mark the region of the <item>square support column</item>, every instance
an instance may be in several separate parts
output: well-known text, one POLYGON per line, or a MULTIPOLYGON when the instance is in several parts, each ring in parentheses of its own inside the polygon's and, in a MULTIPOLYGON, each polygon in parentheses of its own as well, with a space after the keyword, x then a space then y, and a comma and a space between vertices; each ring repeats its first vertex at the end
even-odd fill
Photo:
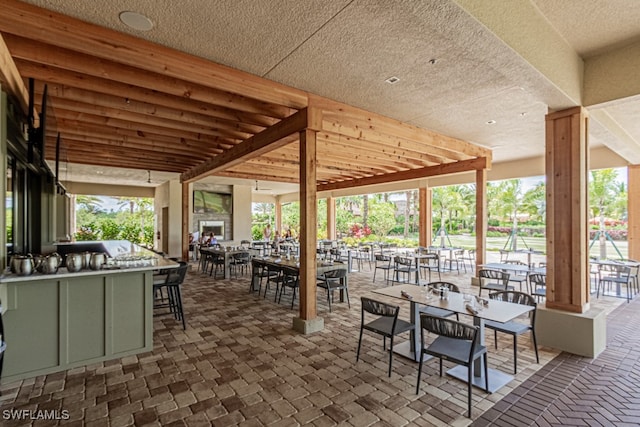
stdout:
POLYGON ((640 260, 640 165, 633 165, 628 167, 628 246, 628 258, 636 260, 640 260))
POLYGON ((487 174, 486 169, 480 169, 476 171, 476 216, 475 220, 476 244, 476 274, 479 270, 477 266, 486 263, 486 244, 487 222, 487 174))
POLYGON ((328 197, 327 200, 327 239, 332 240, 336 240, 336 200, 332 197, 328 197))
POLYGON ((588 250, 587 210, 588 206, 588 166, 587 113, 581 106, 546 115, 546 177, 547 199, 547 284, 546 307, 554 309, 578 313, 582 313, 589 309, 588 250))
POLYGON ((317 318, 316 285, 317 263, 316 264, 317 227, 316 158, 316 132, 308 129, 300 133, 300 247, 300 281, 299 285, 300 291, 300 309, 299 318, 293 318, 293 329, 306 334, 324 329, 323 318, 317 318))
POLYGON ((426 185, 419 187, 419 246, 428 247, 432 240, 432 190, 426 185))

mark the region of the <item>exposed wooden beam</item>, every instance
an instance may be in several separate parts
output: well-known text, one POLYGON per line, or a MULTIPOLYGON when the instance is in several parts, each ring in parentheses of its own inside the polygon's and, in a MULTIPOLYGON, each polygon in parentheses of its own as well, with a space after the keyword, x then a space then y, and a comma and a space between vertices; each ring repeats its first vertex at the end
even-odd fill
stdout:
POLYGON ((299 131, 305 128, 307 124, 307 110, 305 108, 258 134, 239 144, 220 155, 202 164, 195 167, 181 175, 181 182, 188 181, 193 181, 221 170, 231 167, 249 159, 259 156, 264 153, 280 147, 289 143, 298 138, 294 133, 299 131))
MULTIPOLYGON (((94 92, 103 93, 148 103, 163 106, 168 108, 202 114, 221 119, 265 127, 275 124, 279 119, 260 114, 246 112, 201 101, 189 97, 179 96, 100 77, 67 70, 60 68, 20 59, 14 59, 21 76, 33 77, 52 85, 70 86, 94 92)), ((219 101, 226 104, 224 100, 219 101)))
POLYGON ((231 93, 242 93, 251 98, 297 109, 307 107, 307 93, 232 68, 224 66, 126 34, 91 24, 48 10, 14 0, 3 0, 3 9, 0 30, 14 34, 29 34, 33 38, 44 43, 50 43, 53 39, 57 45, 105 59, 118 58, 122 63, 152 72, 191 81, 201 85, 218 88, 231 93))
POLYGON ((5 86, 6 84, 6 91, 16 99, 25 114, 28 113, 29 98, 28 91, 16 66, 9 50, 1 34, 0 35, 0 82, 5 86))
POLYGON ((393 173, 346 181, 318 185, 317 192, 327 191, 371 185, 375 185, 384 183, 409 180, 449 174, 465 172, 475 170, 485 169, 489 167, 488 159, 484 158, 475 159, 456 162, 423 168, 393 173))

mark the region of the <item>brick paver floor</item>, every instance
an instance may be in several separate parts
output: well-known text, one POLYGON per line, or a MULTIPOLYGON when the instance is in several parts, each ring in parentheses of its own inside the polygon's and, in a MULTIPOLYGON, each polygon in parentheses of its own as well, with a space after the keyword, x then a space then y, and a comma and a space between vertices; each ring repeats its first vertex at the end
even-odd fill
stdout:
MULTIPOLYGON (((360 363, 355 358, 360 320, 360 296, 380 297, 370 291, 385 284, 379 278, 373 283, 371 270, 350 274, 351 309, 337 301, 329 314, 323 289, 318 292, 318 314, 325 319, 324 331, 304 336, 291 330, 298 309, 291 310, 288 295, 277 305, 272 292, 265 297, 249 293, 249 276, 235 280, 216 280, 195 271, 195 264, 182 289, 188 325, 186 331, 169 315, 154 318, 154 350, 147 353, 1 385, 0 418, 10 411, 68 411, 69 420, 1 420, 0 425, 145 426, 256 426, 261 425, 288 426, 299 425, 332 426, 469 425, 474 419, 480 424, 512 422, 521 426, 528 422, 543 424, 569 421, 578 425, 577 417, 597 422, 623 422, 638 414, 635 366, 640 349, 635 333, 639 328, 640 317, 637 300, 615 312, 616 326, 606 353, 595 361, 565 355, 540 346, 540 364, 536 364, 528 335, 518 340, 518 374, 512 382, 492 395, 475 388, 473 395, 472 420, 466 417, 466 384, 448 376, 438 377, 437 360, 425 363, 420 395, 415 394, 417 364, 401 357, 395 357, 391 379, 387 375, 387 359, 378 336, 365 334, 360 363), (616 320, 626 316, 626 323, 616 320)), ((498 350, 494 350, 492 334, 487 334, 490 366, 510 373, 513 366, 511 340, 508 336, 499 337, 498 350)), ((442 277, 470 289, 470 275, 451 273, 442 277)), ((392 301, 401 305, 401 317, 409 317, 409 302, 392 301)), ((601 299, 600 303, 610 310, 621 301, 601 299)))

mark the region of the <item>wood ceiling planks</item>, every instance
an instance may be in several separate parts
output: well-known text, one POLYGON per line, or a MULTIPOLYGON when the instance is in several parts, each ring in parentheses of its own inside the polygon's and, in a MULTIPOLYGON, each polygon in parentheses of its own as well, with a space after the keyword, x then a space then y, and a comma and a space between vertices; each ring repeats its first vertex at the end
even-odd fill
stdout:
MULTIPOLYGON (((490 165, 491 154, 489 150, 356 108, 348 106, 152 43, 13 0, 5 0, 3 4, 3 17, 0 21, 0 33, 21 77, 36 79, 37 99, 46 83, 62 140, 62 159, 67 162, 125 167, 181 173, 182 181, 191 181, 210 175, 290 182, 298 181, 299 132, 307 127, 317 131, 317 178, 320 188, 341 188, 367 182, 380 182, 424 174, 447 173, 476 168, 480 164, 490 165), (480 157, 486 161, 473 162, 480 157)), ((46 152, 50 159, 55 151, 55 132, 49 129, 46 152)))

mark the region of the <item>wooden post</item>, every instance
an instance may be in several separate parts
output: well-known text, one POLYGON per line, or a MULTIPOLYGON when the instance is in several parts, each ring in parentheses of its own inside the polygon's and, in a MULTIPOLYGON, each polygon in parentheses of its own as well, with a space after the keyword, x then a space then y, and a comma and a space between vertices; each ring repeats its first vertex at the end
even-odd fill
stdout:
POLYGON ((277 230, 280 234, 280 236, 283 236, 282 223, 282 204, 280 200, 280 196, 277 196, 274 204, 275 208, 275 220, 274 229, 275 227, 274 234, 277 230))
POLYGON ((476 216, 475 221, 476 243, 476 274, 478 271, 478 265, 483 265, 486 261, 486 244, 487 222, 487 194, 486 190, 487 184, 487 173, 486 169, 480 169, 476 171, 476 216))
POLYGON ((303 333, 309 333, 322 330, 324 326, 323 318, 317 318, 316 295, 316 282, 317 266, 316 262, 317 228, 316 159, 316 132, 308 129, 300 132, 300 236, 300 281, 299 285, 300 291, 300 317, 293 319, 293 329, 303 333))
POLYGON ((336 240, 336 200, 332 197, 328 197, 327 200, 327 239, 332 240, 336 240))
POLYGON ((546 304, 547 308, 579 313, 585 312, 589 307, 589 280, 587 212, 588 206, 588 166, 587 113, 581 106, 549 114, 546 117, 546 177, 547 199, 547 285, 546 304))
POLYGON ((427 185, 419 187, 419 246, 425 247, 429 246, 432 240, 432 190, 427 185))
POLYGON ((189 182, 183 182, 182 185, 182 235, 181 239, 182 247, 182 260, 188 262, 189 258, 188 252, 189 248, 188 236, 190 231, 189 220, 189 182))
POLYGON ((628 167, 628 254, 628 259, 640 260, 640 165, 632 165, 628 167))

